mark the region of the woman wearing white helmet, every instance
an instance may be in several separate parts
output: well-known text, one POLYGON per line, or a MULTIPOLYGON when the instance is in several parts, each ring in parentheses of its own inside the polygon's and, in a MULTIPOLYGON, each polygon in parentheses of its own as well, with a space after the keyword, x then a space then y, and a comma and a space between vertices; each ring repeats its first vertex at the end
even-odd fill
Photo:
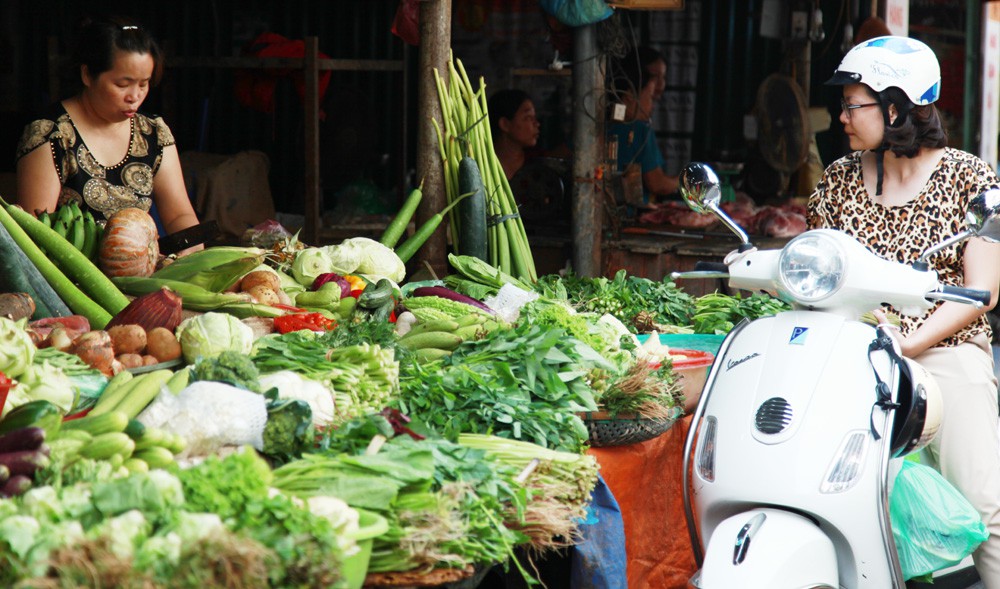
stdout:
MULTIPOLYGON (((1000 178, 984 161, 966 152, 947 147, 947 135, 934 103, 940 95, 940 69, 933 51, 924 43, 904 37, 886 36, 864 41, 849 51, 828 84, 842 86, 842 112, 840 116, 853 152, 828 166, 809 201, 809 227, 832 227, 848 232, 880 257, 912 264, 926 248, 964 230, 964 211, 969 199, 987 189, 1000 186, 1000 178)), ((992 332, 984 314, 996 305, 1000 281, 1000 247, 977 237, 932 256, 930 263, 943 283, 990 291, 993 297, 987 309, 946 301, 920 317, 903 317, 898 337, 904 355, 918 361, 936 377, 944 398, 944 418, 940 431, 924 453, 979 511, 991 537, 972 555, 986 588, 1000 589, 1000 464, 997 391, 990 346, 992 332)))

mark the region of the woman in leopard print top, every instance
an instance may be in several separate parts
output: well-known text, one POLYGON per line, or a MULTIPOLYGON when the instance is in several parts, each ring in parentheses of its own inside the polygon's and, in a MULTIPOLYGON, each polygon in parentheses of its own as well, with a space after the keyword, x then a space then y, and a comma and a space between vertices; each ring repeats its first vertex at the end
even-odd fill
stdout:
MULTIPOLYGON (((940 70, 934 53, 921 42, 902 37, 881 37, 862 43, 849 51, 828 84, 842 85, 842 122, 854 152, 828 166, 808 203, 808 226, 840 229, 885 259, 911 264, 929 247, 964 230, 964 211, 970 199, 987 189, 1000 186, 998 176, 982 159, 947 146, 947 137, 935 104, 940 92, 940 70)), ((925 461, 934 466, 977 508, 991 536, 973 554, 977 570, 987 589, 1000 589, 1000 438, 998 434, 997 380, 994 376, 990 340, 993 335, 984 314, 996 304, 1000 282, 1000 246, 975 237, 937 253, 929 261, 943 283, 992 292, 990 305, 982 309, 954 302, 941 302, 921 317, 905 317, 897 337, 903 354, 918 361, 933 374, 941 388, 945 414, 937 436, 925 449, 925 461)), ((884 311, 874 311, 884 323, 884 311)))

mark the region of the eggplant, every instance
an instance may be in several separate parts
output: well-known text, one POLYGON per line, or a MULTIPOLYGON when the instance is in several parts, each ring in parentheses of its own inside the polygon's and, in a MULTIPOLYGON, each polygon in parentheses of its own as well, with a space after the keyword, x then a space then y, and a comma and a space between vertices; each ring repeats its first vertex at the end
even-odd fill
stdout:
POLYGON ((34 450, 39 448, 45 440, 45 432, 42 428, 35 426, 27 426, 9 432, 0 436, 0 454, 14 451, 25 450, 34 450))

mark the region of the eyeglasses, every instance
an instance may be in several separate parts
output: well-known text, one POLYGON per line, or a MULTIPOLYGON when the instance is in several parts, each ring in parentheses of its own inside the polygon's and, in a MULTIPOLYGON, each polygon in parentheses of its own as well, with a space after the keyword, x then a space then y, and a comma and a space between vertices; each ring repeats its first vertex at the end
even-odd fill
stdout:
POLYGON ((876 106, 880 105, 880 103, 876 102, 861 104, 851 104, 847 103, 844 99, 841 99, 841 103, 842 111, 846 114, 848 119, 852 119, 852 111, 865 107, 876 106))

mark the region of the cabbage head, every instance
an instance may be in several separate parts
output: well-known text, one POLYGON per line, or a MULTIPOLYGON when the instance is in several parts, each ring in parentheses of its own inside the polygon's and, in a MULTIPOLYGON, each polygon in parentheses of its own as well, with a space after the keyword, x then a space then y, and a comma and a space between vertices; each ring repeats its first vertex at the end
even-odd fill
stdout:
POLYGON ((373 282, 377 282, 381 278, 387 278, 396 283, 402 282, 405 277, 405 264, 392 249, 375 240, 362 237, 346 239, 339 247, 348 246, 361 250, 359 263, 352 273, 361 275, 373 282))
POLYGON ((19 378, 28 368, 32 364, 36 348, 29 335, 21 324, 5 317, 0 317, 0 372, 13 379, 19 378))
POLYGON ((291 266, 292 275, 296 282, 308 288, 312 285, 318 275, 337 271, 335 262, 330 256, 326 248, 318 247, 311 247, 297 252, 291 266))
POLYGON ((341 243, 336 245, 326 246, 322 248, 326 253, 331 262, 333 267, 333 271, 341 275, 354 274, 363 261, 364 251, 353 239, 346 239, 341 243))
POLYGON ((188 363, 193 363, 200 357, 208 358, 217 356, 224 351, 231 350, 245 354, 249 354, 252 348, 254 334, 252 329, 231 314, 218 312, 208 312, 185 320, 177 328, 178 340, 181 345, 183 356, 188 363))
POLYGON ((19 405, 29 401, 40 400, 49 401, 61 409, 64 413, 68 413, 74 406, 78 396, 71 380, 60 367, 50 364, 47 360, 39 364, 32 364, 22 375, 18 385, 12 392, 25 398, 13 402, 14 405, 19 405))

